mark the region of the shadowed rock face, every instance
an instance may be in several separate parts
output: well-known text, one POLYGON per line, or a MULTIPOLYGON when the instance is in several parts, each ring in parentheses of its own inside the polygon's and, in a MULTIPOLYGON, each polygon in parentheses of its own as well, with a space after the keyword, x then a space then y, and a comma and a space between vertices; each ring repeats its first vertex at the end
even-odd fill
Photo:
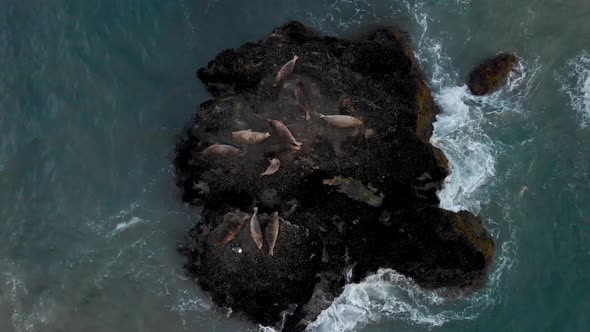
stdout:
POLYGON ((488 59, 471 71, 468 84, 470 91, 475 95, 480 96, 489 94, 494 92, 501 88, 506 83, 508 76, 518 63, 518 58, 512 54, 504 54, 502 53, 488 59))
POLYGON ((478 218, 467 212, 456 213, 440 209, 436 194, 448 172, 447 161, 442 152, 428 143, 432 130, 432 123, 438 111, 414 57, 406 34, 393 28, 378 29, 358 40, 346 40, 320 35, 296 21, 275 30, 271 36, 255 43, 248 43, 237 49, 224 51, 197 73, 214 98, 202 104, 191 126, 177 143, 175 163, 178 184, 185 202, 203 207, 202 222, 188 233, 180 252, 187 257, 186 269, 220 306, 228 306, 256 323, 281 327, 286 331, 301 331, 340 294, 346 282, 357 282, 379 268, 392 268, 410 277, 426 288, 455 287, 471 289, 484 283, 493 258, 494 243, 478 218), (251 237, 249 220, 230 243, 220 245, 214 240, 226 213, 238 210, 251 214, 256 205, 263 234, 274 210, 282 217, 273 257, 268 255, 268 242, 259 250, 251 237), (284 142, 266 119, 281 120, 302 145, 300 150, 276 148, 284 142), (205 157, 200 152, 214 143, 234 145, 245 152, 232 158, 205 157), (232 131, 247 130, 272 133, 270 137, 257 145, 241 146, 231 135, 232 131), (319 116, 324 115, 350 115, 362 120, 363 125, 356 128, 334 128, 319 116), (295 55, 299 57, 293 73, 278 87, 272 87, 277 71, 295 55), (307 105, 312 111, 311 120, 307 121, 295 95, 298 80, 303 83, 307 105), (259 176, 269 165, 268 158, 280 158, 281 168, 273 176, 259 176))

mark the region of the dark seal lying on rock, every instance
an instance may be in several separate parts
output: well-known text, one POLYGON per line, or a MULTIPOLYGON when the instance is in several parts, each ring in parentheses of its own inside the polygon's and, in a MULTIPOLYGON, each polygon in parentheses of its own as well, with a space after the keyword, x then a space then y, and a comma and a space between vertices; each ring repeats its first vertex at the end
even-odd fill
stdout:
POLYGON ((488 59, 472 70, 469 76, 468 86, 472 94, 479 96, 486 95, 494 92, 501 88, 505 84, 510 73, 516 66, 518 63, 518 58, 512 54, 501 53, 488 59))
POLYGON ((179 249, 187 258, 186 269, 218 305, 231 308, 254 322, 288 331, 301 331, 342 292, 346 282, 358 282, 380 268, 391 268, 410 277, 424 288, 455 287, 468 290, 483 285, 494 256, 494 243, 479 218, 466 211, 456 213, 440 209, 436 194, 448 173, 447 161, 443 153, 429 143, 433 121, 438 111, 411 49, 407 34, 394 28, 379 28, 359 40, 347 40, 321 35, 294 21, 275 30, 271 36, 255 43, 248 43, 235 50, 225 50, 197 74, 214 97, 200 106, 192 125, 177 143, 175 163, 178 185, 186 202, 203 207, 202 222, 189 232, 186 241, 179 249), (231 134, 243 130, 271 134, 256 144, 245 144, 231 134), (221 153, 221 157, 203 152, 215 144, 233 146, 237 153, 221 153), (276 75, 291 59, 296 59, 292 68, 276 75), (269 160, 275 160, 279 168, 268 173, 269 160))

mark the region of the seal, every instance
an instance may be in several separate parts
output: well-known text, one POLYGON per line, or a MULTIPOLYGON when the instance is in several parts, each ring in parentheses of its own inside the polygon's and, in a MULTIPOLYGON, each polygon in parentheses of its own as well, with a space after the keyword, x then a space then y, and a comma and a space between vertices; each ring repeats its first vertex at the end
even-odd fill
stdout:
POLYGON ((258 209, 257 207, 254 207, 254 211, 250 221, 250 232, 253 239, 258 249, 261 249, 263 245, 263 237, 261 229, 260 224, 257 217, 258 209))
POLYGON ((286 125, 282 122, 278 120, 267 119, 273 128, 277 135, 281 140, 283 142, 290 143, 298 147, 301 147, 302 143, 298 142, 286 125))
POLYGON ((308 122, 311 118, 312 109, 309 103, 310 98, 307 92, 304 84, 301 80, 297 79, 295 83, 295 90, 294 92, 297 105, 305 112, 305 118, 308 122))
POLYGON ((284 65, 282 67, 278 72, 273 83, 273 87, 277 87, 285 78, 293 72, 296 63, 298 59, 298 55, 295 55, 292 60, 291 60, 284 65))
POLYGON ((228 158, 237 157, 243 155, 244 153, 243 151, 233 146, 229 145, 215 143, 202 151, 201 150, 201 155, 207 157, 224 158, 228 158))
POLYGON ((363 122, 359 119, 355 117, 346 115, 326 115, 320 114, 320 118, 325 120, 329 125, 340 128, 352 128, 357 127, 363 125, 363 122))
POLYGON ((271 160, 269 159, 270 164, 266 170, 262 173, 259 175, 264 176, 269 176, 275 174, 279 169, 281 164, 279 159, 278 158, 274 158, 271 160))
POLYGON ((247 213, 237 210, 226 213, 224 216, 223 221, 212 231, 211 235, 214 243, 221 246, 226 244, 234 239, 236 235, 240 232, 246 220, 250 217, 247 213))
POLYGON ((279 229, 279 215, 277 211, 276 211, 272 213, 270 223, 267 225, 265 230, 266 240, 268 244, 269 248, 269 253, 268 253, 270 256, 274 256, 274 249, 277 241, 279 229))
POLYGON ((232 137, 241 143, 253 145, 254 144, 258 144, 262 142, 272 135, 269 133, 255 132, 250 129, 244 130, 232 132, 232 137))

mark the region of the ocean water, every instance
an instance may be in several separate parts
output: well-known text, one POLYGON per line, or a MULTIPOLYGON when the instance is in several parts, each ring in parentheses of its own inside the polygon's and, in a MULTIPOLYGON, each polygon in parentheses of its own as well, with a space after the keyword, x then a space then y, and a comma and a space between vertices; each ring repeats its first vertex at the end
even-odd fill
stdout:
POLYGON ((582 0, 559 1, 393 0, 186 0, 105 0, 85 1, 3 0, 0 4, 0 258, 0 332, 106 331, 252 331, 269 330, 241 320, 230 310, 218 308, 182 272, 183 259, 174 250, 186 230, 199 221, 198 213, 180 202, 171 164, 176 136, 208 95, 193 74, 218 52, 267 35, 277 25, 297 19, 323 32, 345 37, 375 24, 397 24, 410 32, 420 62, 442 113, 438 116, 432 142, 444 150, 450 160, 452 172, 439 195, 442 207, 453 210, 468 209, 482 216, 497 242, 496 261, 487 287, 463 299, 450 301, 439 292, 421 290, 410 280, 390 270, 381 270, 360 284, 347 286, 342 295, 309 328, 314 331, 586 331, 590 325, 590 76, 590 2, 582 0), (468 71, 484 58, 502 51, 517 53, 522 63, 505 88, 488 97, 470 97, 464 82, 468 71))

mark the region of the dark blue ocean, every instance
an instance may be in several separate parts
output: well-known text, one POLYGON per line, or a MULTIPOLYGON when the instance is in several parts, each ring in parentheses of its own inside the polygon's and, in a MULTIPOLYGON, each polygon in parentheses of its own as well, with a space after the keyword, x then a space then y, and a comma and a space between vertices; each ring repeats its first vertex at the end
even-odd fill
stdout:
POLYGON ((199 222, 198 212, 180 202, 172 165, 175 139, 202 101, 210 98, 194 74, 220 51, 267 36, 275 26, 296 19, 325 33, 346 37, 375 24, 396 24, 410 32, 418 58, 441 110, 432 141, 449 156, 452 172, 439 196, 444 209, 468 209, 482 217, 496 240, 496 260, 487 287, 461 300, 448 300, 437 292, 421 290, 409 279, 385 269, 360 284, 347 286, 342 296, 311 325, 312 331, 483 331, 588 331, 590 324, 590 28, 590 2, 583 0, 480 0, 177 0, 0 0, 0 332, 154 331, 253 331, 266 329, 241 320, 232 310, 217 308, 182 270, 183 259, 175 250, 187 229, 199 222), (472 97, 464 84, 469 70, 483 59, 499 52, 515 52, 522 61, 504 89, 488 97, 472 97))

